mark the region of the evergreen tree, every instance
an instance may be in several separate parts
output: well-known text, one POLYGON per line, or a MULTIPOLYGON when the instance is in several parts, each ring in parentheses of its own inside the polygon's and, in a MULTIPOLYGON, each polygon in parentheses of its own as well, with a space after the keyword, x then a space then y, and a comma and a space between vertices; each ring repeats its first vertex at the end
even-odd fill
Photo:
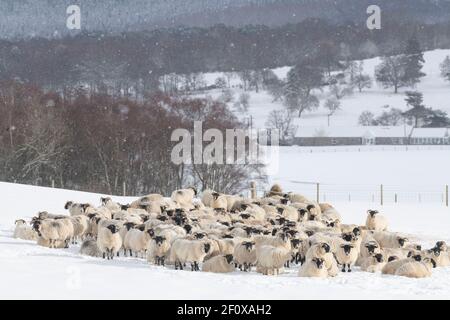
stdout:
POLYGON ((403 77, 402 81, 407 85, 412 87, 419 83, 421 78, 425 76, 426 74, 422 72, 423 65, 425 61, 423 55, 420 45, 416 37, 412 37, 407 43, 404 58, 404 68, 403 77))
POLYGON ((417 91, 407 91, 405 101, 408 103, 406 104, 412 108, 403 113, 404 117, 412 121, 415 127, 423 127, 426 123, 426 119, 430 117, 434 113, 430 109, 425 107, 423 103, 423 94, 417 91))
POLYGON ((441 76, 447 80, 450 81, 450 56, 446 56, 446 57, 442 63, 440 65, 441 76))

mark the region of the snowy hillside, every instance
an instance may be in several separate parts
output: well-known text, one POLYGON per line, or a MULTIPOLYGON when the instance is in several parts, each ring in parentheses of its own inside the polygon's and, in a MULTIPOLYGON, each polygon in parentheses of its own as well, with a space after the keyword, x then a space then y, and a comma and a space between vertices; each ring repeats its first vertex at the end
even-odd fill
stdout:
MULTIPOLYGON (((166 268, 150 265, 142 259, 123 257, 110 261, 78 255, 78 245, 67 249, 51 249, 40 247, 32 242, 12 239, 14 221, 19 218, 29 218, 42 209, 62 214, 64 203, 68 200, 98 203, 100 195, 55 189, 4 183, 0 183, 0 193, 5 201, 0 216, 0 298, 25 298, 68 299, 72 298, 137 299, 217 299, 300 299, 305 298, 336 299, 396 299, 407 298, 416 299, 447 298, 450 294, 450 268, 435 269, 431 278, 421 279, 411 279, 361 272, 355 267, 354 272, 323 280, 298 278, 297 273, 298 267, 291 268, 278 277, 264 276, 255 272, 247 273, 236 271, 230 274, 220 275, 201 272, 176 271, 170 266, 166 268), (114 279, 114 285, 110 285, 109 279, 114 279)), ((402 187, 444 184, 450 181, 449 171, 444 169, 450 154, 450 150, 418 151, 385 150, 367 149, 363 150, 344 148, 323 152, 291 147, 281 148, 279 172, 274 174, 271 180, 281 182, 288 190, 309 193, 309 186, 297 182, 302 181, 318 181, 337 184, 340 190, 364 191, 362 185, 381 183, 396 184, 401 181, 402 187), (421 163, 434 163, 432 172, 421 163)), ((450 242, 450 210, 441 203, 412 203, 404 200, 397 204, 389 203, 382 207, 377 202, 365 201, 336 201, 330 199, 342 215, 344 222, 363 224, 365 220, 366 210, 370 208, 381 210, 389 218, 391 230, 407 233, 411 240, 430 248, 438 239, 450 242)), ((129 202, 134 198, 113 197, 116 201, 129 202)))
MULTIPOLYGON (((363 111, 370 111, 377 116, 383 112, 390 110, 382 107, 388 105, 392 108, 406 109, 405 97, 404 92, 412 88, 401 88, 398 94, 394 94, 392 89, 384 89, 373 80, 372 88, 366 89, 360 94, 356 89, 353 95, 344 97, 341 101, 341 110, 331 117, 330 126, 358 126, 358 118, 363 111)), ((425 62, 423 70, 426 75, 416 89, 423 93, 425 105, 434 109, 441 109, 450 114, 450 83, 440 76, 439 66, 448 54, 450 56, 450 50, 435 50, 424 53, 425 62)), ((270 112, 275 109, 284 108, 280 102, 273 102, 273 98, 267 92, 261 91, 257 93, 253 91, 250 94, 250 106, 247 114, 237 113, 241 117, 253 116, 254 127, 263 128, 270 112)), ((314 126, 318 128, 327 126, 327 112, 323 107, 327 92, 316 92, 321 101, 321 106, 318 110, 311 112, 306 112, 296 124, 302 126, 314 126)), ((375 68, 380 62, 379 57, 374 59, 364 60, 364 72, 374 79, 375 68)), ((205 74, 205 79, 209 85, 215 82, 220 73, 205 74)), ((279 78, 284 78, 290 68, 286 67, 273 70, 279 78)), ((236 100, 244 90, 234 88, 232 89, 236 100)), ((205 93, 216 97, 222 93, 218 90, 205 93)), ((239 85, 240 80, 236 78, 231 83, 235 86, 239 85)))

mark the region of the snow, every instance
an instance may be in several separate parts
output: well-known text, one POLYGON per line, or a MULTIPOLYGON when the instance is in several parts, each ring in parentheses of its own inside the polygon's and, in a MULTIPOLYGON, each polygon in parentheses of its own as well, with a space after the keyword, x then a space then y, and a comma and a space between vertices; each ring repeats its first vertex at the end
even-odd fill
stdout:
MULTIPOLYGON (((52 249, 40 247, 32 242, 13 239, 12 235, 15 218, 29 218, 40 210, 61 213, 66 200, 99 203, 100 194, 96 194, 7 183, 0 183, 0 193, 3 199, 0 220, 0 299, 24 298, 29 299, 95 299, 308 299, 447 299, 450 294, 450 268, 434 269, 432 277, 423 279, 410 279, 378 274, 365 273, 354 267, 354 272, 323 280, 300 278, 296 276, 299 267, 294 267, 279 276, 265 276, 255 273, 236 272, 222 275, 199 272, 181 271, 150 265, 142 259, 121 257, 110 261, 78 255, 79 246, 72 246, 68 249, 52 249)), ((335 191, 364 192, 366 186, 381 183, 395 185, 398 191, 418 190, 425 187, 437 186, 441 188, 450 181, 450 172, 447 168, 450 150, 437 148, 385 149, 374 147, 362 148, 324 148, 311 150, 298 147, 282 147, 280 151, 280 171, 269 180, 280 182, 288 190, 308 193, 311 187, 313 198, 315 185, 302 184, 298 181, 321 181, 326 193, 326 184, 332 185, 335 191)), ((450 242, 450 210, 441 202, 429 202, 415 203, 409 199, 397 203, 387 202, 382 207, 379 201, 330 200, 342 214, 344 222, 364 224, 367 208, 379 209, 389 218, 391 230, 404 232, 412 239, 430 248, 438 239, 450 242)), ((134 198, 113 197, 116 201, 129 202, 134 198)))
MULTIPOLYGON (((414 88, 401 88, 398 94, 393 93, 393 89, 384 89, 374 80, 371 89, 365 89, 361 94, 356 89, 353 95, 344 97, 341 101, 341 108, 330 119, 330 126, 343 127, 347 126, 354 127, 358 126, 358 118, 363 111, 371 111, 376 117, 384 111, 389 111, 391 107, 407 111, 404 92, 410 90, 414 90, 414 88), (387 104, 390 108, 384 108, 387 104)), ((425 64, 423 70, 426 74, 415 89, 423 93, 425 106, 440 109, 450 114, 450 106, 448 102, 450 97, 450 83, 440 76, 440 65, 447 55, 450 55, 450 50, 438 49, 424 53, 425 64)), ((236 115, 242 118, 252 116, 255 128, 264 128, 269 114, 272 110, 284 108, 281 102, 273 102, 273 97, 265 91, 256 92, 250 91, 250 105, 247 115, 236 111, 236 115)), ((298 126, 307 127, 324 128, 328 127, 327 111, 322 107, 328 93, 325 89, 323 92, 315 92, 321 100, 321 107, 317 110, 305 113, 297 122, 298 126)), ((380 63, 380 58, 364 59, 364 73, 368 74, 373 80, 376 66, 380 63)), ((236 100, 244 90, 238 88, 240 80, 235 77, 230 84, 236 100)), ((221 73, 209 73, 204 76, 207 84, 213 84, 216 78, 222 75, 221 73)), ((274 70, 278 77, 284 78, 291 67, 282 67, 274 70)), ((220 90, 212 90, 202 94, 214 97, 220 96, 220 90)))

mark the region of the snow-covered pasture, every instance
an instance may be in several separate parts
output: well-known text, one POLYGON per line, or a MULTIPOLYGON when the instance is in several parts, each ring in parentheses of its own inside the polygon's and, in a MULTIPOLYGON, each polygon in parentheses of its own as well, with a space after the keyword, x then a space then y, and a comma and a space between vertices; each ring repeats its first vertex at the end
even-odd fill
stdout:
MULTIPOLYGON (((450 268, 436 268, 430 278, 412 279, 361 272, 357 266, 352 273, 342 273, 334 278, 320 279, 298 278, 298 267, 292 267, 279 276, 264 276, 255 272, 247 273, 237 271, 227 274, 214 274, 202 272, 176 271, 171 267, 156 267, 142 259, 121 257, 111 261, 78 255, 79 245, 72 246, 68 249, 51 249, 37 246, 34 242, 12 239, 14 220, 20 218, 28 219, 42 209, 54 213, 63 213, 66 200, 89 202, 97 206, 102 195, 65 190, 6 183, 0 183, 0 192, 3 201, 0 216, 0 299, 22 298, 69 299, 75 298, 136 299, 294 299, 367 299, 397 299, 406 298, 417 299, 438 298, 447 299, 450 295, 450 268)), ((359 186, 363 184, 400 184, 405 187, 448 184, 450 173, 448 169, 449 150, 381 150, 327 150, 330 152, 311 152, 295 147, 281 148, 279 172, 270 178, 271 182, 280 182, 286 190, 301 192, 307 191, 306 187, 297 181, 315 181, 338 185, 343 191, 351 185, 359 186)), ((364 224, 367 209, 378 209, 388 217, 390 229, 408 234, 411 240, 419 242, 428 248, 433 246, 438 239, 450 242, 450 210, 441 203, 421 203, 401 201, 396 204, 388 203, 383 206, 376 202, 366 201, 334 201, 330 199, 347 223, 364 224)), ((126 203, 135 198, 114 197, 114 200, 126 203)))

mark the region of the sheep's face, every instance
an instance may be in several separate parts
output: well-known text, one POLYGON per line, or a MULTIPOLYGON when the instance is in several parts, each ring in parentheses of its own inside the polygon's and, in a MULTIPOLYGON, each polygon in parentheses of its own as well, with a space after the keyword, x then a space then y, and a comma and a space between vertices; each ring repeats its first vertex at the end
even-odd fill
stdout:
POLYGON ((242 204, 241 205, 241 210, 244 211, 248 208, 248 204, 244 204, 246 203, 242 204))
POLYGON ((440 251, 447 251, 447 246, 445 242, 446 241, 440 241, 436 242, 436 243, 435 247, 440 249, 440 251))
POLYGON ((161 236, 158 236, 154 237, 154 240, 157 246, 161 247, 166 239, 165 237, 161 236))
POLYGON ((240 217, 245 220, 249 219, 251 216, 250 214, 243 213, 239 215, 241 216, 240 217))
POLYGON ((121 210, 123 211, 127 211, 130 207, 130 205, 126 204, 128 205, 121 205, 121 210))
POLYGON ((351 242, 353 240, 354 236, 354 234, 352 233, 343 233, 342 235, 342 239, 343 239, 348 242, 351 242))
POLYGON ((280 203, 284 205, 288 204, 288 199, 284 198, 281 198, 280 201, 280 203))
POLYGON ((314 231, 310 230, 308 230, 304 232, 306 233, 308 237, 312 237, 310 236, 314 235, 314 231))
POLYGON ((284 210, 284 208, 282 207, 277 207, 277 211, 279 214, 283 214, 284 210))
POLYGON ((306 214, 307 214, 307 210, 303 209, 298 209, 299 217, 302 219, 304 219, 306 214))
POLYGON ((228 264, 231 264, 233 261, 233 255, 229 254, 224 256, 228 264))
POLYGON ((378 247, 378 245, 374 243, 370 243, 370 242, 365 244, 365 248, 366 248, 368 253, 371 254, 373 254, 378 247))
POLYGON ((22 225, 26 224, 26 221, 22 219, 19 219, 15 221, 15 225, 17 226, 18 225, 22 225))
POLYGON ((154 237, 155 235, 155 233, 153 229, 151 228, 147 230, 147 234, 148 233, 150 237, 154 237))
POLYGON ((372 219, 373 218, 374 218, 376 214, 380 213, 376 210, 368 210, 368 212, 372 219))
POLYGON ((347 255, 348 256, 351 252, 354 247, 353 245, 349 244, 344 244, 340 246, 343 250, 345 255, 347 255))
POLYGON ((183 227, 189 235, 190 231, 191 233, 192 228, 193 227, 188 224, 184 225, 183 227))
POLYGON ((329 253, 331 249, 329 245, 326 243, 322 243, 321 246, 322 250, 326 253, 329 253))
POLYGON ((395 261, 400 259, 396 256, 389 256, 388 258, 388 262, 390 262, 395 261))
POLYGON ((70 208, 68 207, 71 207, 73 203, 72 201, 68 201, 68 203, 67 201, 64 207, 65 210, 66 208, 66 210, 70 208))
POLYGON ((359 227, 355 227, 352 231, 355 236, 358 237, 361 235, 361 229, 359 227))
POLYGON ((217 200, 220 195, 218 192, 213 192, 212 195, 214 200, 217 200))
POLYGON ((101 196, 100 201, 102 205, 106 205, 106 204, 110 198, 106 197, 102 197, 101 196))
POLYGON ((432 267, 432 268, 436 268, 437 265, 436 264, 435 260, 431 258, 424 258, 423 261, 423 263, 428 265, 432 267))
POLYGON ((209 251, 210 253, 211 245, 210 243, 206 243, 202 246, 204 247, 204 252, 207 254, 209 251))
POLYGON ((397 240, 399 244, 400 247, 404 247, 406 243, 408 240, 407 238, 399 237, 398 236, 397 240))
POLYGON ((315 264, 318 270, 319 269, 323 269, 324 267, 324 260, 320 258, 313 258, 312 260, 315 264))
POLYGON ((252 251, 253 247, 255 243, 253 242, 248 241, 246 242, 241 243, 245 246, 245 247, 248 252, 252 251))
POLYGON ((128 232, 132 227, 133 229, 136 224, 132 222, 128 222, 124 223, 124 225, 127 230, 128 232))
POLYGON ((119 229, 116 225, 112 224, 108 226, 107 225, 107 229, 109 229, 112 234, 114 234, 118 232, 119 230, 119 229))
POLYGON ((207 235, 204 233, 200 232, 196 232, 194 235, 195 238, 198 239, 202 239, 207 235))
POLYGON ((300 239, 292 239, 291 242, 291 244, 294 249, 298 249, 300 247, 301 241, 300 239))
POLYGON ((380 253, 376 253, 378 254, 373 255, 374 262, 378 263, 382 263, 384 262, 384 258, 382 254, 380 253))

